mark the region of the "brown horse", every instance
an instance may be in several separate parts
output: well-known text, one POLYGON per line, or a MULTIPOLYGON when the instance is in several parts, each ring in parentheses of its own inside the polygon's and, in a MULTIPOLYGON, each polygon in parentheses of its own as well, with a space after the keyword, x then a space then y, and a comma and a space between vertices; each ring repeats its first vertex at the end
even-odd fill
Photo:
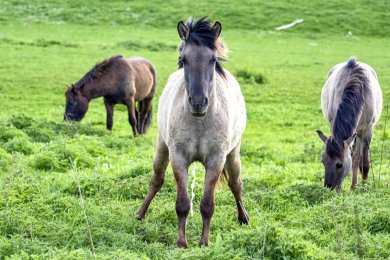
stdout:
POLYGON ((166 167, 170 161, 172 167, 177 186, 176 209, 178 220, 178 238, 176 243, 178 247, 187 247, 186 232, 186 221, 190 208, 190 201, 188 197, 188 168, 193 161, 200 161, 206 169, 204 194, 200 204, 200 210, 203 222, 202 236, 198 244, 208 246, 211 220, 215 206, 215 187, 223 170, 228 178, 228 184, 235 198, 238 211, 238 219, 240 223, 248 224, 249 217, 243 205, 242 196, 243 187, 240 177, 241 168, 240 153, 240 141, 246 125, 246 112, 245 103, 238 83, 228 71, 222 68, 220 61, 224 59, 225 49, 219 36, 221 31, 221 25, 218 21, 213 25, 203 18, 197 21, 190 20, 185 24, 181 21, 178 26, 179 35, 183 42, 180 48, 179 69, 171 75, 160 98, 158 113, 158 124, 159 130, 153 166, 154 172, 148 193, 137 215, 137 219, 143 219, 152 200, 163 184, 166 167))
POLYGON ((152 64, 144 58, 133 58, 127 59, 120 55, 105 60, 101 63, 97 64, 76 83, 67 89, 65 94, 66 98, 66 108, 64 116, 64 120, 71 120, 80 121, 85 115, 88 109, 89 102, 93 99, 103 96, 107 114, 107 129, 111 131, 113 124, 113 115, 115 103, 126 104, 128 111, 128 119, 133 131, 133 135, 144 134, 151 121, 152 111, 152 101, 156 88, 156 73, 152 64), (138 112, 135 106, 135 102, 138 102, 138 112))

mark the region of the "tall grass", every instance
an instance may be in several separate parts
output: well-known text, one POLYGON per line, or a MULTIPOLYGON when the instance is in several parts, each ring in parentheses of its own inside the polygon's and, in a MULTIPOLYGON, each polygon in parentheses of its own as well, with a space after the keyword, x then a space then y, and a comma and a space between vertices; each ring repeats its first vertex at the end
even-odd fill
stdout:
MULTIPOLYGON (((388 66, 389 4, 385 2, 360 1, 294 2, 284 0, 267 2, 247 1, 242 3, 221 1, 198 2, 144 1, 20 1, 0 1, 0 222, 0 259, 36 258, 41 259, 174 259, 178 258, 203 259, 385 259, 389 258, 390 206, 390 162, 388 157, 389 127, 387 123, 390 89, 388 66), (118 53, 128 56, 143 56, 152 61, 158 71, 158 85, 154 105, 156 109, 162 89, 169 76, 177 67, 178 54, 175 48, 180 42, 176 30, 177 21, 204 15, 220 20, 223 26, 222 35, 230 50, 229 61, 223 65, 239 79, 247 108, 247 127, 241 142, 242 178, 244 185, 243 200, 250 216, 250 226, 239 226, 235 201, 225 182, 217 186, 215 215, 212 222, 209 248, 198 248, 197 244, 201 231, 199 205, 203 190, 204 168, 193 165, 189 176, 193 214, 187 221, 187 236, 190 246, 188 250, 176 250, 177 222, 175 211, 175 184, 172 171, 168 166, 164 185, 151 205, 145 220, 140 222, 133 217, 146 194, 152 172, 152 163, 158 123, 153 123, 146 136, 134 138, 128 123, 126 107, 116 106, 113 131, 106 131, 104 105, 101 100, 93 100, 82 123, 63 123, 65 86, 76 81, 98 61, 118 53), (386 105, 375 131, 371 145, 372 174, 366 191, 345 189, 339 194, 323 189, 323 168, 320 157, 323 146, 314 129, 328 129, 320 108, 321 89, 329 68, 353 55, 374 67, 380 80, 386 105), (296 19, 303 16, 305 22, 286 31, 274 32, 272 28, 296 19), (352 31, 352 37, 345 37, 347 31, 352 31)), ((348 178, 344 185, 350 187, 348 178)))

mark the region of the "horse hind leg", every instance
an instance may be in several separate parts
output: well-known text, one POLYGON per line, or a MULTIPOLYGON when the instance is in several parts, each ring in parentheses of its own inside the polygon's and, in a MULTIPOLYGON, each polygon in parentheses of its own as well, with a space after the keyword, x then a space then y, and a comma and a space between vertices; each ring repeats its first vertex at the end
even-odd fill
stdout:
POLYGON ((234 148, 232 152, 228 155, 224 168, 227 173, 228 179, 228 185, 233 194, 234 195, 238 211, 238 220, 240 224, 249 224, 249 216, 245 209, 242 199, 243 185, 240 178, 241 164, 239 152, 240 148, 240 144, 238 144, 236 148, 234 148))
POLYGON ((128 116, 129 124, 130 124, 132 128, 133 134, 135 136, 138 134, 137 127, 136 111, 134 98, 133 97, 131 98, 125 102, 127 106, 128 110, 128 116))
POLYGON ((137 121, 137 129, 138 133, 141 133, 141 117, 140 119, 141 115, 140 117, 141 113, 140 113, 142 110, 143 103, 144 102, 140 101, 138 103, 138 109, 139 110, 135 109, 137 121))
POLYGON ((223 166, 225 162, 225 158, 221 157, 221 158, 216 157, 211 160, 204 165, 206 165, 205 186, 203 196, 201 200, 200 206, 200 210, 202 218, 203 225, 201 238, 199 242, 199 246, 208 246, 210 231, 211 219, 214 213, 215 205, 215 187, 219 179, 219 177, 223 169, 223 166))
POLYGON ((139 123, 139 133, 141 134, 145 134, 147 126, 150 124, 152 109, 152 98, 145 98, 142 102, 142 109, 140 109, 139 114, 140 112, 139 120, 138 125, 139 123))
POLYGON ((151 202, 157 193, 161 188, 164 182, 165 173, 169 160, 169 154, 168 149, 160 135, 159 134, 157 141, 157 145, 154 158, 153 165, 154 172, 151 178, 150 186, 146 197, 140 209, 136 215, 136 218, 140 220, 144 219, 147 210, 151 202))

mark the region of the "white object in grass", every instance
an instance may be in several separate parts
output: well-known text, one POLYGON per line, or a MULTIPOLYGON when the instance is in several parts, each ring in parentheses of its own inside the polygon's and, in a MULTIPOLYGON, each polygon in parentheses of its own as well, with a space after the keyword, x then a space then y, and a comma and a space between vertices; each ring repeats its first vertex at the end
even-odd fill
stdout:
POLYGON ((280 30, 284 30, 292 27, 297 24, 301 23, 305 20, 303 19, 297 19, 291 23, 277 27, 274 29, 278 31, 280 30))

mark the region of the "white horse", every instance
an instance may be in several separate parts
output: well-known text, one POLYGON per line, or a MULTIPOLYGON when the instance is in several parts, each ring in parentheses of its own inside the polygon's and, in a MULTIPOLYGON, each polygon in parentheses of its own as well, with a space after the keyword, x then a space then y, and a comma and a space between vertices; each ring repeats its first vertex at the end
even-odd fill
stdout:
POLYGON ((355 189, 357 185, 357 176, 359 167, 362 174, 363 180, 363 185, 365 185, 369 170, 369 147, 372 136, 374 126, 380 118, 382 107, 382 94, 376 74, 372 67, 363 63, 357 63, 355 58, 351 58, 346 62, 341 63, 332 68, 328 75, 328 78, 323 88, 321 97, 322 111, 324 116, 330 125, 331 135, 328 139, 321 131, 317 130, 318 135, 326 145, 325 151, 322 155, 322 159, 325 169, 325 186, 331 188, 340 188, 342 181, 348 174, 352 167, 353 174, 352 179, 352 189, 355 189), (352 146, 356 137, 355 145, 352 146))
POLYGON ((235 79, 228 71, 223 69, 220 63, 225 54, 225 49, 219 37, 221 30, 221 25, 218 21, 213 25, 204 18, 197 21, 189 20, 185 24, 181 21, 178 25, 178 32, 183 42, 180 48, 179 69, 171 75, 159 101, 158 116, 158 124, 159 130, 154 161, 154 172, 149 190, 144 202, 136 217, 140 219, 144 218, 146 211, 152 200, 163 184, 165 171, 169 160, 172 167, 177 185, 176 211, 178 218, 178 233, 177 246, 186 248, 188 244, 185 236, 186 221, 190 208, 190 201, 188 197, 188 168, 193 161, 200 161, 205 167, 206 171, 204 192, 200 207, 203 223, 202 235, 199 244, 208 246, 211 218, 214 212, 214 199, 215 187, 223 170, 228 178, 228 184, 235 197, 238 210, 238 220, 242 223, 248 224, 249 218, 241 199, 243 186, 240 177, 241 166, 240 155, 240 140, 246 125, 246 114, 245 103, 239 85, 235 79))

